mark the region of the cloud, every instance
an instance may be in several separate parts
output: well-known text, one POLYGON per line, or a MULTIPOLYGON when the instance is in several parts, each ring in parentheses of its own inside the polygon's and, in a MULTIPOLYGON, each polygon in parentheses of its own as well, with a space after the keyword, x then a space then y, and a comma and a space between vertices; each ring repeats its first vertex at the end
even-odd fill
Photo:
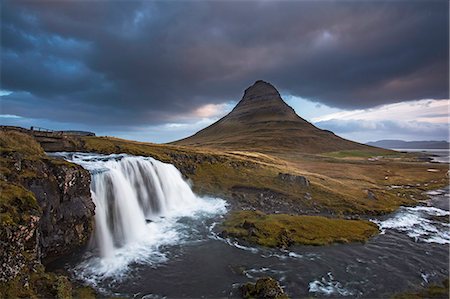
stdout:
POLYGON ((449 112, 448 108, 450 104, 450 100, 422 100, 418 101, 405 102, 379 106, 374 108, 361 110, 340 111, 311 119, 315 125, 321 128, 330 130, 347 138, 365 141, 380 139, 394 139, 396 138, 410 140, 428 139, 449 140, 449 112))
POLYGON ((314 124, 320 128, 330 130, 345 138, 362 142, 374 141, 384 139, 400 139, 409 141, 424 140, 449 140, 449 127, 447 124, 439 123, 433 123, 413 121, 390 121, 386 120, 378 121, 356 120, 328 120, 320 122, 314 124))
POLYGON ((175 122, 195 116, 199 118, 217 115, 223 104, 239 100, 245 88, 259 78, 271 81, 284 93, 343 109, 362 109, 395 102, 428 98, 448 98, 448 1, 349 1, 341 2, 317 1, 179 2, 139 1, 56 2, 4 1, 2 5, 1 85, 12 94, 2 96, 2 113, 37 119, 90 125, 94 128, 119 127, 129 129, 175 122))
POLYGON ((312 118, 312 122, 320 122, 332 120, 364 120, 368 121, 381 120, 414 120, 419 122, 442 123, 446 124, 449 120, 449 115, 450 99, 436 100, 426 99, 424 100, 395 103, 393 104, 383 105, 368 109, 350 110, 333 113, 312 118))
POLYGON ((202 118, 209 118, 213 117, 222 116, 231 110, 231 109, 230 105, 224 104, 207 104, 198 108, 194 111, 194 115, 197 117, 202 118))

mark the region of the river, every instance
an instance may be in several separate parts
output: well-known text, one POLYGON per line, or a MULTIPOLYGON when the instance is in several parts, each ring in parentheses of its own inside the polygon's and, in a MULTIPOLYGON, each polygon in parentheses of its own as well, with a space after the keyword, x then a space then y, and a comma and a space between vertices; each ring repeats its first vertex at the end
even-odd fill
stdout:
POLYGON ((371 219, 380 226, 381 233, 364 244, 337 244, 329 246, 296 246, 287 251, 250 246, 218 237, 216 227, 227 212, 227 205, 224 200, 215 198, 202 198, 195 195, 177 170, 171 165, 148 158, 119 155, 105 155, 74 153, 59 153, 58 155, 83 166, 92 173, 92 190, 96 208, 96 231, 87 250, 58 261, 48 267, 53 270, 63 268, 82 283, 91 285, 103 294, 138 298, 191 297, 239 297, 239 285, 264 276, 276 278, 291 297, 313 296, 318 297, 389 298, 395 293, 441 281, 449 275, 449 251, 450 238, 448 218, 450 214, 448 204, 449 188, 429 192, 430 200, 427 205, 416 207, 402 207, 393 214, 371 219), (144 181, 147 188, 141 188, 144 181))

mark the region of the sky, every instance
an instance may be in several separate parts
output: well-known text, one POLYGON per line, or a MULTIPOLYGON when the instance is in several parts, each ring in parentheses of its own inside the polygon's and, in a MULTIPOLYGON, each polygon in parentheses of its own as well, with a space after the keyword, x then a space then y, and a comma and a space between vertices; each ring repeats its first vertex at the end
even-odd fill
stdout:
POLYGON ((384 139, 425 140, 449 140, 449 4, 447 0, 413 1, 128 1, 5 1, 1 2, 0 125, 36 126, 58 130, 68 129, 93 131, 97 134, 154 142, 167 142, 189 136, 228 113, 241 98, 245 89, 259 79, 270 82, 279 90, 284 100, 301 116, 320 128, 330 130, 343 137, 362 142, 384 139))

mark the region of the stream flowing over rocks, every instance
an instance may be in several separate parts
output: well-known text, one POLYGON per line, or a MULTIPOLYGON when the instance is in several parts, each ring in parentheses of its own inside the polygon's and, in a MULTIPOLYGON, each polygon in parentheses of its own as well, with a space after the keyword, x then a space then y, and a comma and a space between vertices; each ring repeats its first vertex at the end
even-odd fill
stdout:
MULTIPOLYGON (((311 297, 390 298, 393 294, 433 283, 439 283, 449 275, 449 225, 448 188, 429 192, 430 200, 426 205, 415 207, 402 207, 392 214, 372 219, 379 227, 382 232, 364 244, 338 244, 327 246, 296 246, 285 249, 264 248, 243 243, 219 235, 218 225, 226 212, 226 202, 220 199, 198 197, 191 190, 189 185, 174 166, 149 158, 120 155, 107 155, 76 153, 58 153, 66 159, 81 165, 90 171, 92 178, 91 189, 96 208, 96 227, 90 247, 84 252, 67 257, 50 265, 50 269, 65 269, 82 282, 93 286, 103 294, 138 298, 207 297, 241 296, 241 285, 269 276, 277 280, 285 293, 292 297, 311 297)), ((289 178, 280 173, 280 179, 294 180, 301 184, 306 182, 301 178, 289 178)))

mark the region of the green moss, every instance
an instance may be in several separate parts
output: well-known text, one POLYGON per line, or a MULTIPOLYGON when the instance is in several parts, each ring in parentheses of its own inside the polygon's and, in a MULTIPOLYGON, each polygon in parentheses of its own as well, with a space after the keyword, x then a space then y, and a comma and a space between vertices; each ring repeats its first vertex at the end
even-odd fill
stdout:
POLYGON ((342 150, 344 151, 339 151, 324 153, 323 155, 327 157, 340 158, 366 158, 378 156, 383 155, 395 155, 395 151, 381 150, 368 151, 366 150, 342 150))
POLYGON ((2 181, 0 181, 0 225, 4 227, 13 225, 28 224, 29 220, 32 215, 40 215, 41 211, 36 199, 33 194, 22 187, 2 181))
POLYGON ((42 265, 39 264, 34 268, 25 267, 24 271, 11 280, 6 283, 0 283, 0 298, 52 298, 63 299, 78 298, 89 299, 96 298, 97 294, 91 287, 81 286, 74 286, 70 280, 65 276, 50 272, 46 272, 42 265))
POLYGON ((63 276, 58 276, 56 280, 56 298, 61 299, 68 299, 72 298, 72 285, 67 277, 63 276))
POLYGON ((416 292, 406 292, 394 295, 392 299, 423 299, 427 298, 432 299, 448 299, 449 297, 449 280, 448 278, 444 280, 442 284, 438 285, 436 284, 432 284, 425 288, 416 292))
POLYGON ((90 287, 78 287, 74 289, 73 294, 72 294, 74 299, 94 299, 96 298, 96 294, 94 290, 90 287))
POLYGON ((57 167, 61 166, 65 166, 69 168, 79 168, 79 165, 69 162, 63 159, 55 158, 46 158, 48 157, 41 159, 47 163, 57 167))
POLYGON ((269 247, 287 247, 294 244, 311 245, 324 245, 335 243, 364 242, 379 232, 377 226, 369 221, 359 220, 350 220, 329 218, 320 216, 313 216, 278 214, 266 214, 256 211, 235 211, 230 214, 221 226, 222 234, 226 236, 235 237, 256 244, 269 247))

